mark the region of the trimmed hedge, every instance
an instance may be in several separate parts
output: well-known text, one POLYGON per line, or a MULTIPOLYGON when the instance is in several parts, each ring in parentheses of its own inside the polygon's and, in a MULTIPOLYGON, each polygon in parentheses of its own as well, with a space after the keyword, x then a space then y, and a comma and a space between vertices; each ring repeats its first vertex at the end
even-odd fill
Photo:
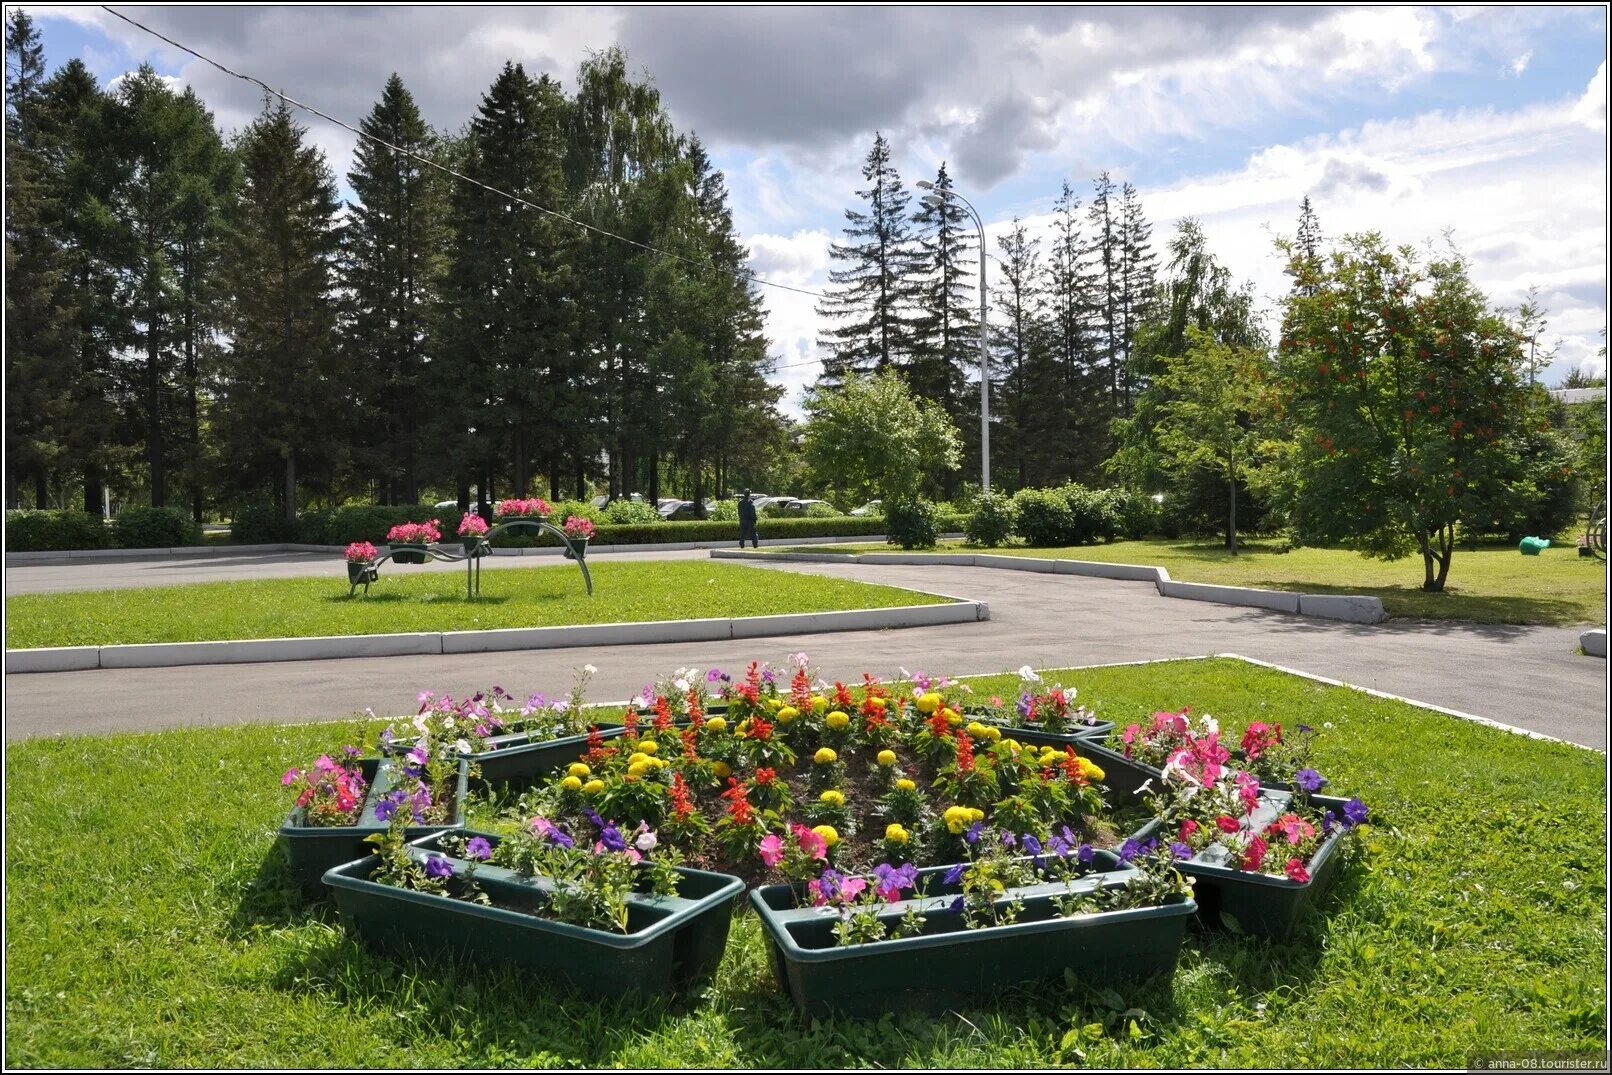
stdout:
POLYGON ((202 544, 202 529, 189 512, 167 507, 130 507, 124 509, 113 521, 113 533, 119 547, 127 549, 176 547, 202 544))
POLYGON ((58 551, 114 548, 114 533, 97 514, 74 511, 25 510, 7 510, 5 525, 6 547, 8 551, 58 551))

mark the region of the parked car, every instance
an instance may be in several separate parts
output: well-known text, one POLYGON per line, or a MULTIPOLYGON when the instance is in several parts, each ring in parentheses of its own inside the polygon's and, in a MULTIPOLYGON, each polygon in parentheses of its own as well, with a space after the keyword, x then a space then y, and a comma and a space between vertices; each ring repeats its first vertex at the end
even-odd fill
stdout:
POLYGON ((794 499, 784 508, 788 512, 794 514, 804 514, 814 505, 828 505, 828 502, 820 499, 794 499))
POLYGON ((691 506, 690 502, 674 498, 663 498, 657 504, 657 512, 663 520, 671 519, 677 511, 686 506, 691 506))
POLYGON ((874 499, 858 508, 851 511, 849 515, 861 517, 877 515, 882 514, 882 500, 878 499, 874 499))
POLYGON ((691 521, 698 520, 703 517, 699 509, 699 505, 691 501, 676 501, 674 504, 662 509, 660 514, 665 521, 691 521))

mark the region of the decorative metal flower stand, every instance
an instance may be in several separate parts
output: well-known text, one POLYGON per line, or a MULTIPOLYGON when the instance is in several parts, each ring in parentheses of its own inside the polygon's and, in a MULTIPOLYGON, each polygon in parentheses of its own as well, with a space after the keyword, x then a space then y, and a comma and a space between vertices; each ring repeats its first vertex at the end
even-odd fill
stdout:
POLYGON ((361 585, 367 596, 370 583, 376 580, 380 563, 394 559, 398 553, 417 554, 422 552, 435 560, 445 562, 465 562, 467 570, 467 600, 475 600, 479 595, 482 557, 490 549, 489 540, 502 532, 523 529, 552 533, 560 539, 566 549, 566 557, 575 561, 582 571, 588 595, 592 595, 591 575, 586 562, 587 538, 573 539, 545 519, 520 518, 508 521, 493 527, 477 539, 466 538, 459 550, 441 544, 388 546, 387 550, 368 562, 349 564, 349 597, 353 596, 361 585))

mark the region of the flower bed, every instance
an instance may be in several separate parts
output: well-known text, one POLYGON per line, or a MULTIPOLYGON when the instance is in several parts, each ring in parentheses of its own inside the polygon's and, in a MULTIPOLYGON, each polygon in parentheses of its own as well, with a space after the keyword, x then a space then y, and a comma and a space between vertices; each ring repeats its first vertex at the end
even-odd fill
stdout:
POLYGON ((1231 761, 1258 777, 1263 786, 1290 791, 1316 792, 1330 783, 1310 765, 1314 728, 1300 722, 1293 736, 1284 735, 1281 723, 1252 722, 1246 727, 1236 748, 1221 743, 1219 723, 1208 713, 1194 718, 1186 707, 1179 712, 1156 711, 1147 724, 1133 723, 1110 739, 1110 746, 1122 752, 1129 761, 1146 768, 1151 776, 1162 777, 1167 769, 1190 758, 1221 764, 1231 761))
POLYGON ((653 996, 692 990, 712 977, 725 948, 733 907, 743 889, 739 879, 675 866, 673 857, 653 857, 656 837, 648 830, 627 834, 601 820, 581 845, 553 831, 528 827, 507 838, 489 833, 440 834, 407 844, 398 825, 378 841, 378 854, 331 869, 326 876, 348 929, 380 948, 409 947, 451 952, 474 962, 509 961, 591 995, 613 999, 636 993, 653 996))
POLYGON ((632 708, 622 714, 618 729, 593 728, 580 744, 544 743, 545 761, 569 746, 570 766, 524 793, 508 820, 526 822, 535 815, 570 832, 592 811, 627 826, 648 824, 696 865, 759 881, 781 877, 805 882, 827 868, 868 871, 881 864, 948 864, 963 860, 985 826, 1043 841, 1060 832, 1091 847, 1115 847, 1146 818, 1114 816, 1103 794, 1104 771, 1069 743, 1032 748, 996 726, 964 719, 955 683, 907 694, 868 676, 854 685, 815 682, 803 654, 786 679, 754 662, 741 678, 683 670, 638 700, 651 716, 632 708))

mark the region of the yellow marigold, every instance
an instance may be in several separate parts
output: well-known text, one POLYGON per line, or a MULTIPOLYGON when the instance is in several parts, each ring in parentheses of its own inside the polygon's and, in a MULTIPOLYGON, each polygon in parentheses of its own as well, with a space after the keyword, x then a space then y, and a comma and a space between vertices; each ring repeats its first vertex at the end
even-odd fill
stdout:
POLYGON ((849 725, 850 719, 848 715, 842 711, 835 711, 829 712, 825 718, 825 723, 829 728, 838 730, 846 728, 849 725))
POLYGON ((962 724, 962 718, 960 714, 955 711, 948 708, 942 711, 949 725, 955 727, 962 724))
POLYGON ((879 765, 888 767, 895 765, 897 761, 897 757, 894 751, 889 749, 883 749, 878 752, 876 759, 879 765))
POLYGON ((885 840, 892 843, 905 844, 910 840, 910 834, 900 823, 893 823, 887 826, 885 834, 885 840))
POLYGON ((577 776, 569 775, 561 781, 561 786, 568 791, 579 791, 583 786, 582 782, 577 776))
POLYGON ((627 775, 632 778, 641 778, 655 771, 656 767, 653 761, 646 758, 646 760, 630 763, 627 770, 627 775))
POLYGON ((898 778, 895 783, 896 788, 906 791, 911 791, 916 789, 915 782, 907 778, 898 778))
POLYGON ((1002 737, 1002 733, 1000 728, 993 726, 986 726, 984 730, 984 737, 989 740, 994 742, 999 741, 1002 737))
POLYGON ((596 795, 604 791, 605 785, 602 780, 596 778, 588 781, 582 786, 583 793, 590 795, 596 795))
POLYGON ((941 706, 941 696, 933 691, 917 696, 914 703, 920 713, 933 714, 941 706))
POLYGON ((705 721, 703 726, 707 729, 714 732, 720 732, 726 729, 726 723, 725 718, 718 716, 714 716, 709 718, 705 721))
POLYGON ((591 775, 591 770, 589 766, 584 763, 578 762, 574 762, 568 768, 568 775, 575 777, 585 777, 591 775))
POLYGON ((971 721, 967 726, 967 731, 969 735, 976 739, 985 738, 988 734, 988 730, 985 725, 977 721, 971 721))
POLYGON ((881 697, 868 698, 868 704, 874 708, 880 710, 887 708, 887 700, 881 697))
POLYGON ((829 704, 827 698, 821 695, 813 695, 811 698, 811 707, 814 713, 819 714, 826 712, 829 704))
POLYGON ((837 761, 837 752, 831 748, 827 747, 822 747, 817 750, 814 755, 814 761, 818 764, 830 764, 837 761))
POLYGON ((720 779, 725 779, 731 776, 732 772, 731 768, 726 762, 718 761, 713 764, 713 773, 720 779))
POLYGON ((1088 759, 1083 757, 1079 761, 1080 772, 1090 781, 1102 781, 1106 775, 1104 770, 1088 759))
POLYGON ((629 767, 634 765, 638 765, 649 761, 649 755, 641 751, 637 751, 629 755, 628 760, 629 767))
POLYGON ((825 824, 812 827, 812 831, 823 838, 826 846, 830 848, 834 846, 840 841, 840 837, 836 829, 830 825, 825 824))
POLYGON ((834 789, 829 789, 822 792, 819 797, 820 801, 826 804, 837 807, 845 805, 845 796, 841 791, 834 789))
POLYGON ((654 755, 658 752, 658 743, 651 739, 645 739, 638 742, 639 749, 643 754, 654 755))
POLYGON ((792 706, 782 706, 777 713, 778 722, 786 724, 791 722, 799 717, 799 710, 792 706))

